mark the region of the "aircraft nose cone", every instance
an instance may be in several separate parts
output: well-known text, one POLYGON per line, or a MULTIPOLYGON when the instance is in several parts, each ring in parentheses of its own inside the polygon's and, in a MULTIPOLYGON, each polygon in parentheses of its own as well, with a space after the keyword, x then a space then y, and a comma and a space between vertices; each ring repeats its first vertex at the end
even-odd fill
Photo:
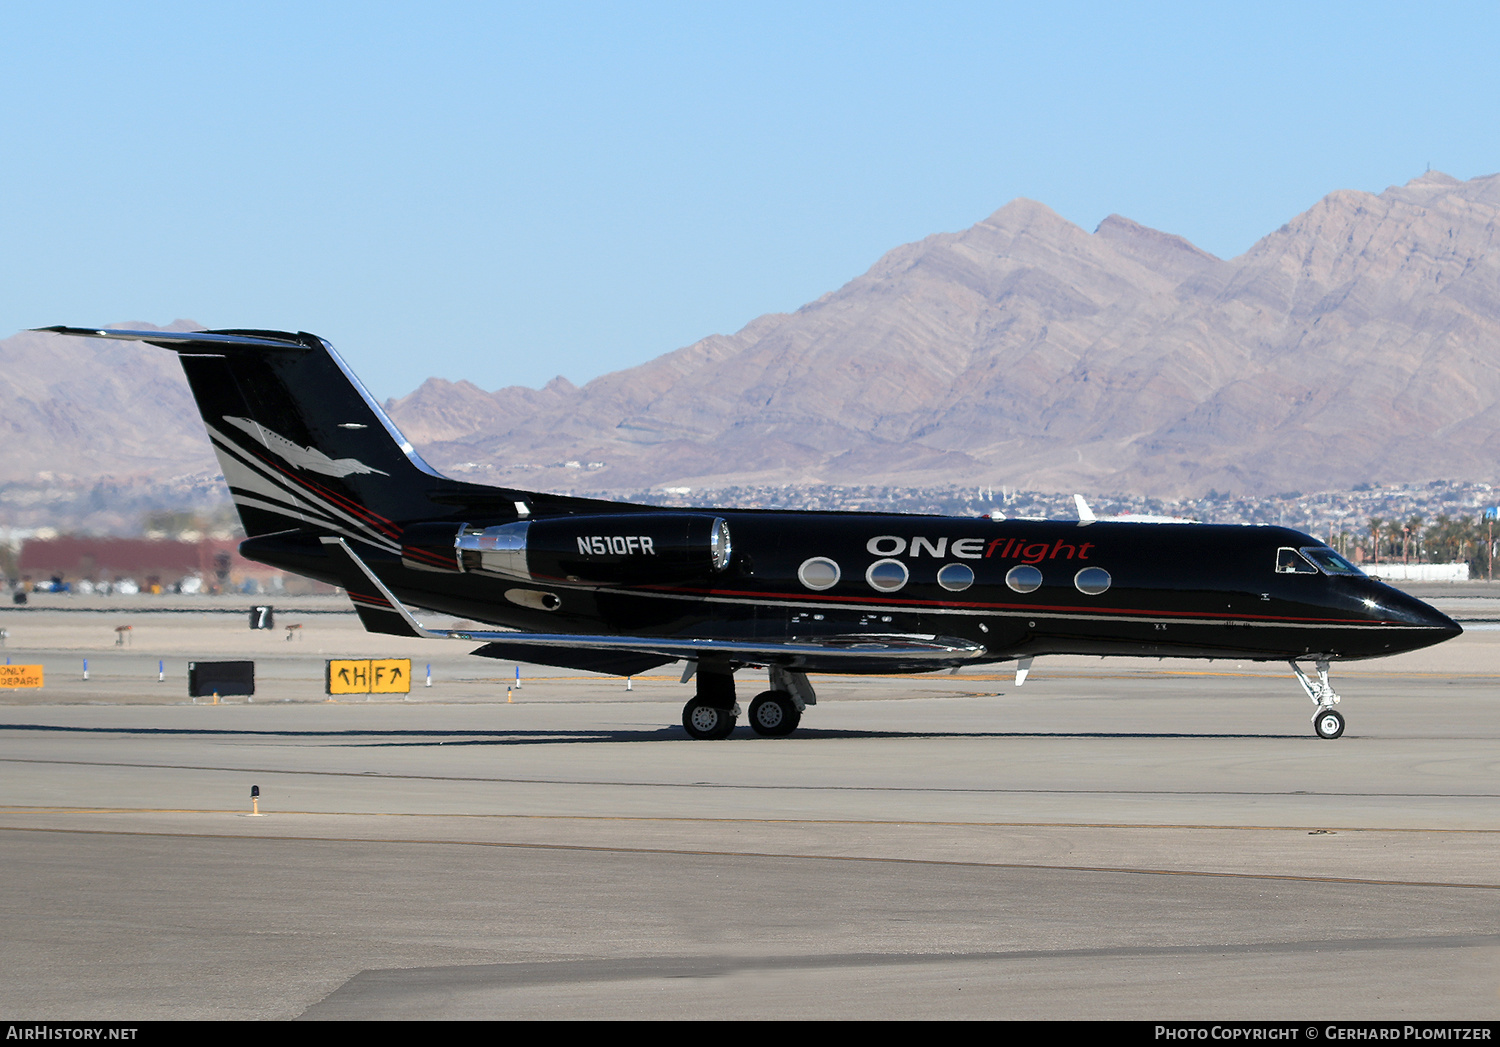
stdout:
POLYGON ((1402 644, 1403 649, 1412 650, 1432 645, 1459 636, 1463 631, 1462 627, 1447 615, 1421 600, 1392 589, 1381 602, 1388 618, 1402 624, 1410 642, 1402 644))
POLYGON ((1454 635, 1460 634, 1462 630, 1458 623, 1442 612, 1428 604, 1414 597, 1407 596, 1404 602, 1407 606, 1399 608, 1405 618, 1413 624, 1454 635))
POLYGON ((1462 634, 1463 630, 1459 624, 1443 613, 1432 608, 1428 607, 1422 624, 1424 630, 1432 634, 1434 643, 1454 638, 1462 634))

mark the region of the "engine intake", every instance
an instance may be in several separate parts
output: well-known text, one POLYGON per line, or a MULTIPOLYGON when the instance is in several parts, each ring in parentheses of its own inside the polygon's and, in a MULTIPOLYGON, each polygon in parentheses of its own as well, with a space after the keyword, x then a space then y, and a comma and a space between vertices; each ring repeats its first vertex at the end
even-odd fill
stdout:
POLYGON ((441 572, 459 572, 463 570, 458 549, 458 539, 467 525, 451 523, 424 523, 408 528, 401 534, 401 556, 403 566, 413 570, 441 572))

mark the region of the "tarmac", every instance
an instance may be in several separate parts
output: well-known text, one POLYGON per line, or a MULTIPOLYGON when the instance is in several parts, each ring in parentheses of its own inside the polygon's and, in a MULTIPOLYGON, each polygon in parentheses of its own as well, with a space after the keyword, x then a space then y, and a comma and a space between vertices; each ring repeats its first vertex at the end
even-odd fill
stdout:
MULTIPOLYGON (((1313 736, 1310 704, 1284 664, 1039 658, 1022 688, 1002 665, 950 675, 815 678, 819 699, 793 737, 690 741, 681 728, 680 665, 624 680, 520 665, 467 657, 471 644, 368 636, 336 599, 277 600, 275 630, 247 629, 248 598, 33 599, 26 609, 0 608, 1 660, 45 666, 43 688, 0 690, 0 965, 0 1013, 13 1021, 203 1018, 1106 1018, 1160 1021, 1494 1019, 1500 1011, 1500 600, 1459 588, 1427 598, 1470 624, 1465 636, 1425 652, 1334 667, 1348 728, 1335 742, 1313 736), (330 700, 323 690, 328 657, 412 657, 412 693, 330 700), (255 696, 188 699, 189 660, 253 658, 255 696)), ((763 673, 739 674, 741 704, 763 687, 763 673)))

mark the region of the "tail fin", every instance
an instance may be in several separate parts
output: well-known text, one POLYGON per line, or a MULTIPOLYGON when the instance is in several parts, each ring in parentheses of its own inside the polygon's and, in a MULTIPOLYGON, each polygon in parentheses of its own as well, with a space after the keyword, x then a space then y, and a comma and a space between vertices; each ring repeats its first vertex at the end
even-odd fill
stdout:
POLYGON ((317 336, 273 331, 151 332, 49 328, 56 333, 143 341, 177 351, 248 537, 310 526, 322 533, 343 534, 399 552, 399 520, 436 514, 421 495, 451 484, 425 463, 329 346, 317 336))
POLYGON ((469 484, 442 477, 424 461, 326 341, 312 334, 251 330, 190 332, 109 330, 54 327, 42 329, 65 335, 142 341, 177 351, 248 537, 296 530, 348 537, 399 555, 401 524, 415 520, 519 517, 538 510, 567 512, 593 506, 592 501, 469 484))

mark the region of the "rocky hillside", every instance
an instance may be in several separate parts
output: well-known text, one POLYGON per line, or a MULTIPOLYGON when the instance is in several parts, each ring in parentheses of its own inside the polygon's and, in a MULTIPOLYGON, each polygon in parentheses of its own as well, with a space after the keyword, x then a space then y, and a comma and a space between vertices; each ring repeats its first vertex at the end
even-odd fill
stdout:
POLYGON ((594 488, 768 482, 967 482, 1176 495, 1217 489, 1249 494, 1436 477, 1495 478, 1489 445, 1500 425, 1500 257, 1500 175, 1463 182, 1432 173, 1378 195, 1336 191, 1232 261, 1220 260, 1175 237, 1112 215, 1091 235, 1033 201, 1016 200, 969 230, 895 248, 860 278, 789 315, 764 315, 733 336, 718 336, 576 388, 560 378, 541 390, 509 388, 492 393, 433 380, 390 408, 433 461, 481 479, 533 486, 594 488))
MULTIPOLYGON (((71 338, 27 331, 0 341, 0 482, 34 483, 39 480, 157 484, 186 475, 215 474, 219 471, 175 354, 126 342, 71 338)), ((199 324, 183 320, 162 329, 175 330, 202 329, 199 324)), ((146 330, 158 329, 148 323, 124 323, 117 326, 146 330)))

